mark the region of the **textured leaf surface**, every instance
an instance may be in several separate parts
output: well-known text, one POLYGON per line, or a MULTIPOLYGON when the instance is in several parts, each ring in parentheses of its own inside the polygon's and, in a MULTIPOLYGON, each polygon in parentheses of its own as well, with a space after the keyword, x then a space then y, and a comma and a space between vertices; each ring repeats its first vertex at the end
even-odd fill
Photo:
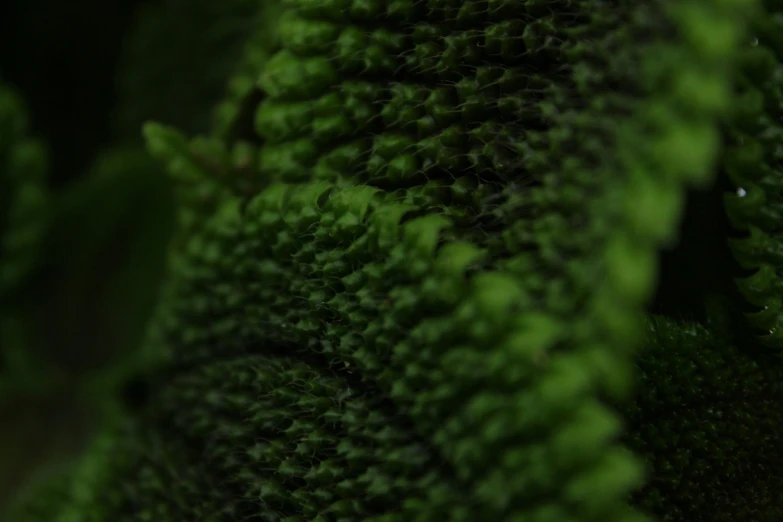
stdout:
POLYGON ((759 329, 771 332, 762 344, 773 345, 777 318, 776 267, 778 6, 741 0, 617 1, 286 0, 248 40, 247 55, 207 137, 157 123, 143 127, 149 149, 176 182, 177 222, 164 288, 133 368, 140 371, 126 389, 128 417, 99 437, 56 498, 42 495, 20 505, 19 522, 43 520, 35 511, 57 500, 56 522, 147 520, 331 522, 462 521, 564 522, 668 520, 766 522, 780 519, 780 360, 756 341, 759 329), (743 191, 725 205, 733 225, 751 233, 732 244, 738 262, 757 275, 738 281, 747 303, 766 311, 738 319, 718 290, 706 300, 704 325, 673 317, 643 317, 655 290, 659 249, 676 244, 688 189, 728 181, 743 191))

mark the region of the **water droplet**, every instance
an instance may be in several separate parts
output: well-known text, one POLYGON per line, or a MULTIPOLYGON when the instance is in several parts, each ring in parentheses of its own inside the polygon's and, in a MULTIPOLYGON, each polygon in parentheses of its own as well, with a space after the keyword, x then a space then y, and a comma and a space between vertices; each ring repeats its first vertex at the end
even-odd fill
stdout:
POLYGON ((741 187, 739 188, 738 188, 736 192, 739 197, 741 198, 746 196, 747 195, 747 191, 743 188, 741 187))

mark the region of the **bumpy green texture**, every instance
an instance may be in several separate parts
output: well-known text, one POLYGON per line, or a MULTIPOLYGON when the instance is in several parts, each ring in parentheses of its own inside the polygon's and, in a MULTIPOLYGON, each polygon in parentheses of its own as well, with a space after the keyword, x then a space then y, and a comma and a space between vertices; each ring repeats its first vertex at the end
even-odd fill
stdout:
POLYGON ((780 31, 783 27, 783 19, 780 14, 756 22, 752 29, 754 35, 750 48, 743 53, 738 84, 739 97, 729 121, 728 139, 724 162, 727 175, 736 188, 736 194, 726 194, 726 207, 729 217, 736 228, 746 233, 729 241, 738 261, 750 274, 738 281, 739 287, 751 308, 748 314, 751 323, 767 345, 780 348, 783 331, 780 327, 783 292, 779 276, 783 267, 781 225, 782 185, 778 171, 781 159, 780 142, 783 131, 780 120, 783 97, 783 71, 780 61, 783 56, 783 42, 780 31))
POLYGON ((52 496, 33 488, 17 507, 15 522, 203 521, 334 522, 568 522, 715 521, 764 522, 783 520, 780 431, 783 367, 774 348, 782 296, 779 291, 779 55, 783 5, 742 0, 628 1, 289 0, 257 10, 265 13, 209 134, 193 138, 163 122, 144 126, 148 147, 176 182, 177 226, 168 253, 168 276, 137 357, 126 365, 138 373, 125 387, 125 415, 113 416, 82 460, 49 482, 52 496), (736 274, 746 302, 723 306, 723 296, 705 298, 705 324, 644 313, 655 292, 659 251, 676 245, 687 190, 729 181, 739 191, 726 201, 736 259, 752 274, 736 274))
POLYGON ((646 489, 636 496, 641 504, 665 520, 696 520, 715 521, 752 520, 762 522, 780 520, 783 512, 780 500, 780 486, 783 481, 783 472, 779 465, 783 456, 778 437, 783 417, 780 406, 783 395, 783 368, 768 352, 747 353, 747 349, 720 337, 698 324, 676 322, 666 318, 654 317, 650 320, 646 346, 637 362, 640 369, 640 393, 634 408, 628 411, 629 445, 640 452, 654 472, 646 489))

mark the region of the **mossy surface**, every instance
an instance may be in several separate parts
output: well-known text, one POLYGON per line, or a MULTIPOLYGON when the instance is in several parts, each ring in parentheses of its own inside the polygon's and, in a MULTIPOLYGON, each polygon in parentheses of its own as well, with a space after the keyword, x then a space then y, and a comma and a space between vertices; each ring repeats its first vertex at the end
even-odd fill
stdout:
MULTIPOLYGON (((81 459, 15 506, 17 522, 199 521, 370 522, 500 521, 565 522, 612 521, 770 522, 783 519, 779 441, 782 367, 777 350, 779 217, 778 131, 781 5, 744 0, 616 1, 287 0, 281 3, 237 2, 181 28, 183 32, 232 28, 229 48, 242 38, 245 52, 207 128, 203 101, 228 64, 201 71, 193 37, 182 37, 168 50, 185 71, 163 68, 178 80, 129 82, 126 125, 148 113, 161 121, 143 126, 149 154, 115 151, 96 167, 119 177, 93 176, 92 188, 61 201, 62 216, 92 200, 89 213, 107 218, 84 229, 87 240, 60 264, 65 296, 74 296, 112 232, 145 201, 168 190, 133 174, 165 169, 173 181, 174 205, 156 199, 171 232, 152 234, 164 217, 151 218, 135 237, 158 246, 138 248, 162 264, 148 262, 148 285, 161 281, 160 292, 128 300, 147 312, 122 330, 138 335, 115 358, 90 356, 88 389, 109 395, 99 434, 81 459), (707 216, 721 216, 721 228, 712 229, 707 216)), ((110 296, 132 295, 134 270, 116 272, 110 296)), ((169 34, 151 27, 164 19, 148 14, 137 34, 169 34)), ((51 237, 67 238, 74 226, 65 219, 51 237)), ((86 364, 58 362, 78 374, 86 364)), ((109 335, 94 346, 123 344, 109 335)), ((96 329, 114 324, 96 315, 96 329)))

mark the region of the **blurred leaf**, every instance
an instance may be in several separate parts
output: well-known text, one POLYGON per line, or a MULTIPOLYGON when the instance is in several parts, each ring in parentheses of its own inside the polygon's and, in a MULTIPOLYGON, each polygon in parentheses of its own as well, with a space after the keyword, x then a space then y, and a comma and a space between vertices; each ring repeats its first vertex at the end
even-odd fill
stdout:
POLYGON ((47 355, 71 372, 81 373, 104 368, 127 353, 139 342, 145 324, 151 313, 164 272, 166 250, 174 225, 174 204, 171 186, 158 165, 143 151, 132 149, 109 152, 98 161, 91 175, 64 195, 57 209, 49 247, 49 263, 41 280, 39 294, 48 294, 37 320, 46 326, 44 344, 47 355))

